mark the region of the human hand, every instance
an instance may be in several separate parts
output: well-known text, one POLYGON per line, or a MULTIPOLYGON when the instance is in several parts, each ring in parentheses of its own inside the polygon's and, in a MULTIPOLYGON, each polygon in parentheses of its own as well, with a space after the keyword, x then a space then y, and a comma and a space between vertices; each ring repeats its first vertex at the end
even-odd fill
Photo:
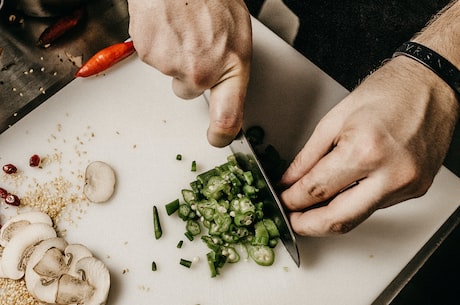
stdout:
POLYGON ((281 193, 281 199, 291 212, 290 218, 294 231, 301 235, 320 236, 348 232, 367 218, 375 211, 424 194, 430 186, 445 157, 459 113, 457 99, 452 89, 427 68, 409 58, 399 57, 393 59, 371 75, 355 90, 328 113, 320 122, 309 140, 282 177, 281 182, 287 189, 281 193))
POLYGON ((243 0, 216 0, 212 1, 196 0, 192 1, 152 0, 129 0, 130 25, 129 31, 137 52, 142 60, 165 74, 173 77, 172 86, 176 95, 185 99, 195 98, 210 88, 210 124, 208 130, 208 141, 215 146, 222 147, 232 141, 242 126, 244 102, 249 79, 252 48, 252 37, 250 16, 243 0))

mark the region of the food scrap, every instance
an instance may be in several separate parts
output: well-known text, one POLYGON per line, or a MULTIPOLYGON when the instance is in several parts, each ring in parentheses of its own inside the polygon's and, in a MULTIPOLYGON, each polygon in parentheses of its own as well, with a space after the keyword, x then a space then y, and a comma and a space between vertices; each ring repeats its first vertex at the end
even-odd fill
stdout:
POLYGON ((0 245, 2 249, 2 255, 0 259, 0 278, 7 278, 13 280, 25 279, 26 286, 31 295, 41 302, 49 304, 105 304, 108 295, 110 284, 110 275, 108 269, 101 261, 94 257, 89 249, 79 244, 69 244, 62 238, 57 236, 52 220, 46 213, 33 211, 19 214, 13 217, 3 225, 0 231, 0 245))
POLYGON ((196 180, 190 183, 191 189, 182 189, 183 203, 179 203, 179 198, 165 205, 168 216, 176 213, 186 224, 185 236, 191 241, 197 236, 201 235, 201 239, 211 251, 207 255, 208 264, 210 269, 211 277, 217 276, 221 268, 227 263, 235 263, 239 261, 240 255, 237 250, 237 246, 242 246, 256 263, 262 266, 269 266, 273 264, 275 256, 273 249, 277 245, 280 234, 274 220, 268 217, 264 208, 264 190, 267 186, 264 181, 252 173, 249 163, 237 159, 235 155, 231 155, 225 163, 197 176, 196 180), (202 227, 207 231, 202 235, 202 227))

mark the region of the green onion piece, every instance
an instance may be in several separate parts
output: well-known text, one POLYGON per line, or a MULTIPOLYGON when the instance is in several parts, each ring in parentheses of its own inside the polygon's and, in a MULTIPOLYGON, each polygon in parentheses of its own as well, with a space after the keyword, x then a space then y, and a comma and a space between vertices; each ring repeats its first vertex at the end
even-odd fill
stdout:
POLYGON ((192 233, 188 231, 187 231, 183 234, 191 241, 195 240, 194 239, 194 237, 192 233))
POLYGON ((197 165, 195 160, 193 161, 192 162, 191 167, 191 171, 194 172, 196 172, 197 168, 197 165))
POLYGON ((157 266, 155 261, 152 261, 152 266, 151 264, 152 271, 157 271, 157 266))
POLYGON ((176 156, 176 160, 180 160, 178 161, 182 160, 182 155, 181 154, 177 154, 176 156))
POLYGON ((190 268, 192 264, 192 261, 181 258, 180 260, 180 264, 183 266, 188 267, 186 268, 190 268))
POLYGON ((153 221, 155 238, 158 239, 162 236, 162 230, 159 218, 158 210, 156 206, 153 206, 153 221))
POLYGON ((168 216, 172 215, 173 214, 178 210, 180 205, 179 200, 180 199, 176 199, 165 205, 165 208, 168 216))
POLYGON ((211 277, 213 278, 217 276, 218 272, 215 265, 215 260, 216 262, 215 256, 215 252, 213 251, 207 253, 207 259, 211 277))
POLYGON ((183 244, 183 240, 180 240, 177 245, 177 248, 182 248, 183 244))

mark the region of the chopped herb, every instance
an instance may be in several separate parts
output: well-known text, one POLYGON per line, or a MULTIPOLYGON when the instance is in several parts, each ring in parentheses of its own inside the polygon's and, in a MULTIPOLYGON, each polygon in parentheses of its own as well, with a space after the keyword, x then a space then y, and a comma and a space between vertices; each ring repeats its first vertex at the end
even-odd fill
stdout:
POLYGON ((180 264, 185 267, 190 268, 192 264, 192 261, 181 258, 180 260, 180 264))
POLYGON ((155 238, 158 239, 162 236, 162 230, 159 217, 158 210, 156 206, 153 206, 153 221, 155 238))
POLYGON ((194 172, 196 172, 197 168, 197 165, 195 160, 193 161, 192 162, 191 167, 191 171, 194 172))
POLYGON ((168 216, 169 216, 175 213, 179 208, 180 204, 179 199, 176 199, 165 205, 165 208, 168 216))
POLYGON ((194 239, 194 238, 193 234, 188 231, 187 230, 184 234, 187 238, 188 239, 191 241, 195 240, 194 239))
POLYGON ((182 248, 183 244, 183 240, 180 240, 177 245, 177 248, 182 248))
POLYGON ((152 271, 157 271, 157 266, 155 261, 152 261, 151 267, 152 271))
POLYGON ((221 268, 227 263, 234 263, 240 261, 240 256, 235 246, 239 244, 244 246, 247 250, 247 254, 259 265, 266 266, 272 265, 274 261, 274 253, 273 249, 278 243, 280 235, 276 224, 272 219, 268 218, 264 209, 264 203, 267 185, 256 171, 251 171, 255 163, 250 159, 244 159, 240 156, 232 155, 228 157, 227 162, 210 170, 197 175, 196 180, 190 183, 190 189, 181 190, 184 202, 180 203, 178 209, 178 215, 186 224, 185 236, 191 241, 202 233, 202 229, 207 230, 200 238, 211 251, 207 255, 208 263, 212 278, 217 276, 221 268))

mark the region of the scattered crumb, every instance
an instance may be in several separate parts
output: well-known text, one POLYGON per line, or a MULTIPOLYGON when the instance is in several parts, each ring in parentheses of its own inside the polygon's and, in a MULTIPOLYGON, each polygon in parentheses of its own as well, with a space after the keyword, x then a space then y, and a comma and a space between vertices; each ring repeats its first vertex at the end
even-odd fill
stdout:
POLYGON ((145 292, 149 292, 150 291, 150 287, 148 287, 144 285, 140 285, 139 284, 138 289, 145 292))
POLYGON ((65 53, 67 57, 76 67, 80 68, 82 66, 83 58, 82 60, 83 56, 81 55, 75 56, 71 54, 68 52, 65 53))

